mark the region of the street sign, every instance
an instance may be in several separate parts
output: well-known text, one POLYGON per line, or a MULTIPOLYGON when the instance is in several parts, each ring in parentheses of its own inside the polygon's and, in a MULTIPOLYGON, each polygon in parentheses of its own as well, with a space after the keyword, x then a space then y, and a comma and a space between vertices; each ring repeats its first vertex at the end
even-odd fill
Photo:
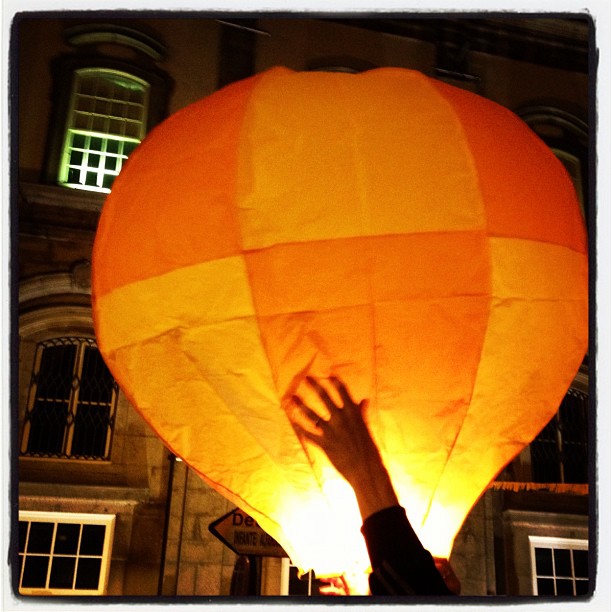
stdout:
POLYGON ((237 554, 242 555, 280 557, 288 556, 280 544, 265 532, 254 519, 238 508, 236 508, 213 522, 209 526, 209 531, 237 554))

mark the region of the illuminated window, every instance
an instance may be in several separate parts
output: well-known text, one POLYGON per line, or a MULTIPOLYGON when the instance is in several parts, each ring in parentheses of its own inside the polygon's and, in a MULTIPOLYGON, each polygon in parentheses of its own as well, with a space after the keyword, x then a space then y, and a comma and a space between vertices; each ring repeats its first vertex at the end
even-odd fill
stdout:
POLYGON ((68 187, 108 193, 124 162, 145 135, 148 108, 149 86, 144 80, 116 70, 87 68, 75 70, 68 116, 68 120, 58 178, 59 183, 68 187))
POLYGON ((588 542, 584 540, 579 540, 560 538, 529 536, 531 555, 533 586, 533 594, 543 596, 583 596, 589 594, 588 561, 588 542))
POLYGON ((19 593, 26 595, 102 595, 106 592, 115 519, 115 515, 54 513, 19 511, 19 593))
POLYGON ((63 337, 40 342, 36 350, 24 423, 21 454, 27 456, 109 460, 110 456, 111 439, 114 426, 118 386, 104 363, 93 338, 63 337))

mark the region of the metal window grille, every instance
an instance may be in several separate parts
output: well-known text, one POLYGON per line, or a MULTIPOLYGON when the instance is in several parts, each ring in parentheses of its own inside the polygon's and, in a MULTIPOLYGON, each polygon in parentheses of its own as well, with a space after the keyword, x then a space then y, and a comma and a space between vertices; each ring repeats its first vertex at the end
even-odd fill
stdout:
POLYGON ((534 595, 547 596, 585 596, 589 594, 588 549, 588 544, 586 540, 578 540, 557 538, 530 536, 533 590, 534 595))
POLYGON ((93 339, 78 337, 61 337, 42 342, 37 346, 24 422, 21 453, 26 456, 109 460, 114 426, 118 387, 103 360, 93 339))
POLYGON ((115 515, 109 515, 31 512, 23 511, 19 513, 19 590, 22 595, 103 595, 106 589, 115 519, 115 515))
POLYGON ((570 387, 557 413, 537 437, 530 445, 532 476, 533 482, 564 483, 588 483, 588 394, 570 387))
POLYGON ((148 106, 149 84, 129 74, 105 69, 80 69, 75 73, 62 159, 59 171, 59 183, 69 187, 108 193, 115 178, 120 172, 124 162, 145 135, 148 106))

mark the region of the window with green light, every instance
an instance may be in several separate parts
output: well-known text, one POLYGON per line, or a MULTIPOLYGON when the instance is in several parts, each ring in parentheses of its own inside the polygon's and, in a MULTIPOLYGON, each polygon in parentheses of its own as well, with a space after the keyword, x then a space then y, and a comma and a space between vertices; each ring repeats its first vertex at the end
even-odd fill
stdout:
POLYGON ((88 68, 75 71, 68 121, 58 179, 60 184, 73 188, 108 193, 124 162, 143 138, 146 130, 149 90, 148 83, 132 75, 113 70, 88 68))

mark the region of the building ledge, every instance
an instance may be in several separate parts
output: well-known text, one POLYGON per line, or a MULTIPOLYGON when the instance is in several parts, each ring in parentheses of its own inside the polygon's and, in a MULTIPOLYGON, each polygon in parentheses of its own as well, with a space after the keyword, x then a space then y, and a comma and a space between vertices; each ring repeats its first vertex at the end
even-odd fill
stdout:
POLYGON ((587 515, 583 515, 570 513, 564 510, 551 512, 552 511, 540 511, 513 509, 507 509, 502 512, 502 519, 504 523, 511 524, 513 528, 525 528, 531 531, 537 530, 543 535, 547 532, 552 535, 557 534, 562 529, 569 529, 574 530, 570 537, 588 537, 589 520, 587 515))
POLYGON ((106 198, 107 194, 68 188, 55 185, 51 185, 35 183, 26 183, 22 182, 20 185, 20 191, 21 195, 28 204, 32 204, 72 209, 99 213, 106 198))
POLYGON ((150 501, 150 492, 148 488, 144 488, 109 486, 100 486, 30 482, 20 482, 19 487, 19 497, 22 501, 27 498, 53 500, 61 501, 66 500, 82 502, 89 500, 99 502, 103 500, 123 504, 136 504, 150 501))

